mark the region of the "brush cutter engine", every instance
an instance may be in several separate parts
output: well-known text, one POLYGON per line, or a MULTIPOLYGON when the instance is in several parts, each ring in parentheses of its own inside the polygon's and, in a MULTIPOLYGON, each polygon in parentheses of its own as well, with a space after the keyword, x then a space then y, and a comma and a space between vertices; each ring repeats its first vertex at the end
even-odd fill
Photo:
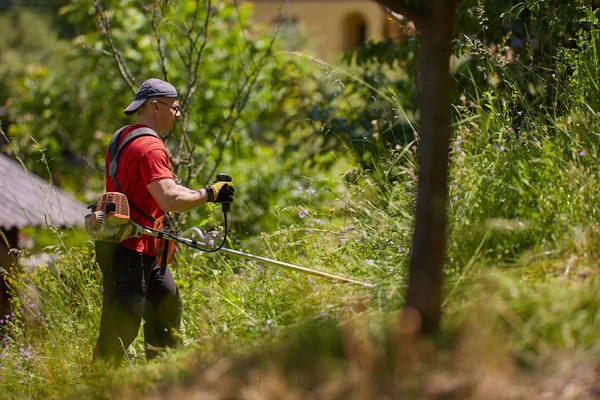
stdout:
POLYGON ((140 227, 131 220, 129 204, 127 198, 123 193, 115 192, 108 192, 99 197, 96 203, 90 206, 91 212, 85 216, 85 228, 89 235, 98 240, 118 243, 129 238, 136 237, 140 237, 142 234, 140 227))

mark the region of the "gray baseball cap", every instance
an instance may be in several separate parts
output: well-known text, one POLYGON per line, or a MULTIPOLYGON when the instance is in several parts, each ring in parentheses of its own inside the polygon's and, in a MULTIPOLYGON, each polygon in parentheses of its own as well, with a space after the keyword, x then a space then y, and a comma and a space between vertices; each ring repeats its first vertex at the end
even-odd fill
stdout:
POLYGON ((176 98, 179 96, 177 90, 168 82, 155 78, 151 78, 142 83, 137 92, 134 100, 124 111, 125 115, 130 115, 137 111, 148 98, 155 97, 163 97, 176 98))

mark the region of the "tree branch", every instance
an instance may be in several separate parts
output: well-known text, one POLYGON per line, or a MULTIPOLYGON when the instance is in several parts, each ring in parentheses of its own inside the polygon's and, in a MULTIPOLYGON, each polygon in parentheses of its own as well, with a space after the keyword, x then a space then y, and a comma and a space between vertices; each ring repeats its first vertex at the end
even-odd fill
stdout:
POLYGON ((270 42, 267 48, 261 56, 256 64, 252 58, 251 63, 256 66, 247 76, 245 80, 239 89, 229 109, 229 113, 225 118, 211 145, 207 150, 203 159, 199 167, 195 170, 199 171, 203 170, 214 147, 218 145, 219 150, 219 154, 211 173, 206 178, 206 183, 208 183, 209 178, 213 175, 221 162, 226 143, 229 141, 236 123, 240 117, 246 105, 252 90, 266 61, 272 54, 273 47, 281 28, 282 23, 279 23, 276 28, 271 37, 270 42), (225 130, 226 131, 224 140, 222 137, 225 130))
POLYGON ((168 81, 168 75, 166 67, 166 56, 163 41, 159 31, 159 25, 160 21, 163 17, 164 12, 161 6, 160 13, 158 5, 154 5, 152 12, 152 26, 155 37, 157 41, 157 45, 162 74, 165 81, 168 81))
POLYGON ((114 42, 110 30, 110 22, 101 5, 99 0, 94 0, 95 12, 98 19, 98 24, 102 30, 105 37, 110 47, 113 57, 115 60, 122 76, 133 92, 137 92, 137 81, 130 72, 114 42))
MULTIPOLYGON (((196 0, 196 8, 192 24, 187 35, 189 46, 187 57, 182 57, 182 61, 187 69, 187 82, 185 92, 181 103, 184 111, 186 111, 192 96, 197 87, 198 73, 202 58, 203 53, 208 43, 209 28, 212 12, 212 2, 209 0, 205 2, 206 14, 202 28, 193 38, 192 34, 195 28, 200 4, 196 0), (200 48, 197 47, 201 38, 200 48)), ((191 158, 192 148, 189 142, 189 137, 187 133, 187 123, 188 113, 184 112, 182 127, 182 136, 178 148, 178 154, 183 154, 184 147, 187 151, 187 153, 191 158)), ((181 167, 181 161, 178 160, 179 164, 174 166, 177 174, 181 167)), ((192 175, 188 174, 188 181, 192 175)))

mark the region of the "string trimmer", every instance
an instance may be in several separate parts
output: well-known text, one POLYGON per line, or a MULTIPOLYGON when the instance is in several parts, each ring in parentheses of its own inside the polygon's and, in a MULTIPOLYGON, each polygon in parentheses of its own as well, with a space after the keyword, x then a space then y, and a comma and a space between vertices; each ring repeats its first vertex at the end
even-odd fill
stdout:
MULTIPOLYGON (((126 239, 146 235, 170 241, 178 242, 192 248, 207 252, 214 252, 218 251, 242 257, 248 259, 328 279, 369 287, 373 285, 336 275, 239 251, 224 247, 228 231, 228 224, 230 208, 230 203, 222 203, 222 209, 224 217, 224 234, 220 244, 216 248, 214 244, 215 238, 203 233, 199 228, 191 228, 178 235, 167 229, 156 229, 145 227, 131 220, 129 205, 125 194, 117 192, 108 192, 99 197, 95 204, 89 207, 91 211, 85 218, 86 231, 97 240, 113 242, 120 242, 126 239), (193 235, 199 236, 199 240, 188 237, 193 235)), ((217 181, 231 182, 231 177, 225 174, 217 174, 217 181)))

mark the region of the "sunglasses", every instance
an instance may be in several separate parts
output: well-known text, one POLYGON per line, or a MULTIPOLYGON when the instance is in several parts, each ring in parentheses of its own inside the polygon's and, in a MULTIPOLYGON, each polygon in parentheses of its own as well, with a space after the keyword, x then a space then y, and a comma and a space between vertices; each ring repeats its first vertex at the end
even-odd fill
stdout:
POLYGON ((180 107, 179 105, 173 106, 171 106, 167 103, 163 102, 159 100, 154 100, 154 101, 168 106, 176 113, 178 113, 180 111, 180 107))

